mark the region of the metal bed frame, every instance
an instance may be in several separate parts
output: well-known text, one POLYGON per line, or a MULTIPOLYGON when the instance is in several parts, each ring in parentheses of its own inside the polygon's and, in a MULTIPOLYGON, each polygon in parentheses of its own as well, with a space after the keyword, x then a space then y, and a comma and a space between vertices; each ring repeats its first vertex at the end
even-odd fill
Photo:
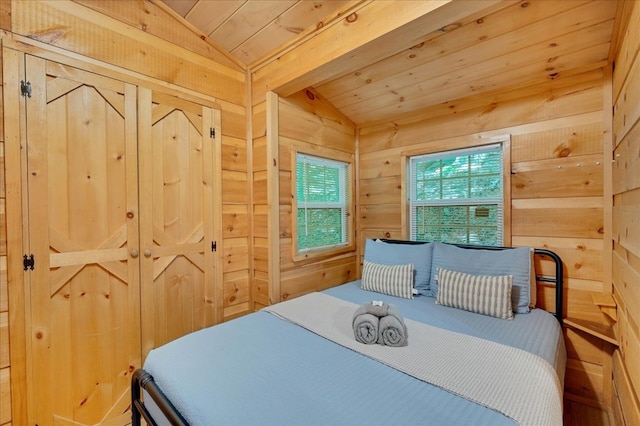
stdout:
MULTIPOLYGON (((189 424, 157 385, 152 376, 140 367, 133 373, 131 385, 131 394, 132 426, 142 426, 141 421, 143 417, 147 425, 155 426, 157 423, 145 405, 142 393, 143 390, 151 397, 159 409, 172 426, 185 426, 189 424)), ((550 258, 555 264, 555 277, 536 275, 536 281, 550 283, 555 286, 555 311, 554 315, 561 327, 563 323, 563 263, 560 257, 552 250, 535 248, 533 254, 550 258)), ((456 244, 456 246, 466 249, 501 250, 510 249, 514 247, 481 246, 477 245, 456 244)), ((424 242, 399 240, 381 239, 385 242, 395 244, 424 244, 424 242)))
POLYGON ((152 376, 141 368, 134 372, 132 379, 131 392, 132 403, 131 407, 132 411, 132 426, 142 426, 141 419, 143 417, 147 425, 155 426, 157 423, 153 418, 144 403, 142 396, 142 390, 146 391, 148 396, 152 398, 165 417, 172 425, 179 426, 187 426, 188 423, 162 391, 155 382, 152 376))

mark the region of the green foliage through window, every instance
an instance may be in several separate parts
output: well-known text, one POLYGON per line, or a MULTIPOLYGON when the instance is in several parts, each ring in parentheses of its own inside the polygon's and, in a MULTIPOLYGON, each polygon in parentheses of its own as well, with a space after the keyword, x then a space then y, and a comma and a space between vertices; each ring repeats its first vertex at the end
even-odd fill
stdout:
POLYGON ((490 245, 502 245, 503 239, 503 161, 501 144, 491 146, 412 157, 410 161, 409 183, 410 189, 410 237, 415 240, 430 241, 440 241, 452 243, 490 245))
POLYGON ((313 249, 334 247, 347 243, 347 211, 348 163, 325 159, 298 153, 296 159, 297 244, 299 253, 313 249))

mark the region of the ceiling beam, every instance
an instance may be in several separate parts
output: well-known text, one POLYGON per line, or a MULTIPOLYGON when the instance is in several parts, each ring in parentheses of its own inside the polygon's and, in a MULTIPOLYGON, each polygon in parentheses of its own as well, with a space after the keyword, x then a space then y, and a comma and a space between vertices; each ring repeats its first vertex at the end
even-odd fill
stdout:
POLYGON ((308 87, 321 84, 349 73, 413 46, 412 41, 418 42, 421 36, 436 31, 448 31, 456 28, 457 21, 468 15, 477 14, 496 5, 501 0, 436 0, 420 1, 411 0, 407 1, 366 1, 326 25, 271 56, 270 61, 259 64, 252 69, 252 88, 254 95, 254 103, 263 101, 266 91, 273 91, 282 96, 288 96, 308 87))

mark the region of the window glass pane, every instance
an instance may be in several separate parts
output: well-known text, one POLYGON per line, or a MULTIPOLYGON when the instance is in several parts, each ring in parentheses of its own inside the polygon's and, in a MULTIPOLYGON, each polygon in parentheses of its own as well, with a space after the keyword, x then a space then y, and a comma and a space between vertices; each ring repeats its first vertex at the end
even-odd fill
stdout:
MULTIPOLYGON (((469 198, 469 180, 467 176, 463 178, 451 179, 443 179, 440 183, 442 190, 442 199, 446 199, 450 200, 455 199, 464 199, 469 198)), ((439 183, 435 182, 436 186, 439 183)))
POLYGON ((340 202, 340 172, 338 168, 307 162, 298 163, 297 174, 297 196, 299 201, 310 202, 340 202))
POLYGON ((443 241, 453 243, 469 243, 485 245, 497 245, 501 244, 496 224, 498 210, 497 205, 479 205, 474 206, 416 207, 416 222, 414 239, 429 241, 443 241))
POLYGON ((299 249, 305 248, 331 246, 342 243, 342 214, 341 209, 298 209, 298 243, 299 249))
POLYGON ((464 176, 468 175, 469 165, 469 160, 467 156, 459 156, 461 157, 448 158, 441 160, 442 164, 442 178, 464 176))
POLYGON ((502 245, 503 173, 502 145, 491 146, 412 157, 410 161, 409 183, 410 189, 410 239, 430 241, 436 240, 453 243, 467 243, 487 245, 502 245))
POLYGON ((349 164, 298 153, 296 157, 296 196, 297 210, 296 231, 298 252, 303 252, 312 249, 333 247, 347 243, 347 208, 349 181, 349 164))
POLYGON ((482 176, 472 177, 470 180, 470 198, 498 198, 502 196, 502 184, 501 173, 500 175, 488 176, 482 176))

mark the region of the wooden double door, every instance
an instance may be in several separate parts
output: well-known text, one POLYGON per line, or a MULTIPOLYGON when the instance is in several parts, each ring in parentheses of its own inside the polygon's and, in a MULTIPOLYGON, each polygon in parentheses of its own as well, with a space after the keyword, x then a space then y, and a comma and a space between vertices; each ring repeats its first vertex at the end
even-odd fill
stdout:
MULTIPOLYGON (((24 290, 24 360, 13 359, 22 349, 12 347, 12 370, 26 375, 27 416, 29 424, 127 424, 131 373, 140 366, 149 350, 185 334, 218 322, 222 274, 217 267, 216 234, 220 216, 213 199, 220 199, 215 134, 219 135, 219 112, 212 107, 30 55, 4 49, 5 91, 14 90, 21 93, 5 95, 6 109, 13 108, 5 119, 6 138, 7 202, 20 202, 7 208, 10 223, 20 223, 21 229, 8 230, 10 268, 24 290)), ((9 286, 15 294, 16 282, 9 286)))

